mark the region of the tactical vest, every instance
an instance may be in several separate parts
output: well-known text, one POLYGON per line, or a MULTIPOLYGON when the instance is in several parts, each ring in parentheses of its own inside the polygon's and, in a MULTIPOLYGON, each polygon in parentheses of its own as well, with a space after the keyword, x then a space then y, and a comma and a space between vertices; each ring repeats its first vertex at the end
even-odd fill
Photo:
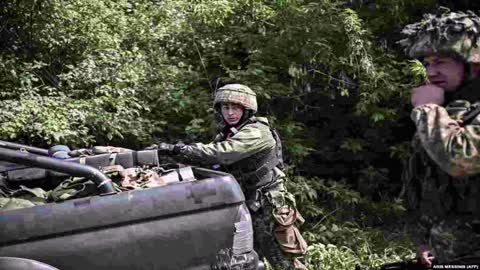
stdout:
MULTIPOLYGON (((248 158, 241 160, 230 165, 224 166, 225 170, 234 175, 247 193, 249 191, 253 191, 264 186, 271 184, 277 180, 274 176, 274 168, 277 167, 283 170, 282 145, 279 136, 275 129, 271 128, 268 124, 258 120, 254 117, 251 117, 238 127, 229 129, 234 134, 238 133, 241 129, 247 125, 256 123, 264 125, 269 128, 276 143, 274 148, 257 153, 248 158)), ((222 140, 226 140, 226 134, 223 134, 222 140)))

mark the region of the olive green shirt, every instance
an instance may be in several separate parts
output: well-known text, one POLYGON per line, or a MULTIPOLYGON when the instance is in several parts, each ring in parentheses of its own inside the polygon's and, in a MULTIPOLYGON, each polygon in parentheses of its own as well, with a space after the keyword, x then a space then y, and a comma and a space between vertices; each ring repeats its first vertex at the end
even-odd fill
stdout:
POLYGON ((230 165, 237 162, 250 157, 256 154, 274 148, 276 143, 272 135, 266 118, 262 117, 256 117, 257 122, 247 124, 238 130, 238 132, 222 141, 224 134, 218 134, 215 140, 209 144, 198 143, 187 145, 181 148, 180 153, 190 159, 210 164, 230 165), (266 124, 259 123, 261 122, 266 124))

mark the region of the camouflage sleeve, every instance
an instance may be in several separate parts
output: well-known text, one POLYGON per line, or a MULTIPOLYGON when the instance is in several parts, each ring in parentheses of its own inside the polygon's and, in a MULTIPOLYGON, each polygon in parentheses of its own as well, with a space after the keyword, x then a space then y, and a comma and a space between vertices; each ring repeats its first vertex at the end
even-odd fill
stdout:
POLYGON ((463 115, 471 109, 470 105, 467 101, 461 106, 446 107, 446 108, 433 104, 427 104, 414 108, 412 112, 411 117, 417 128, 417 133, 421 141, 423 146, 428 154, 442 170, 455 177, 465 176, 480 173, 480 122, 474 120, 469 125, 462 126, 461 121, 463 115))
POLYGON ((180 151, 182 155, 191 160, 197 160, 205 163, 227 165, 231 164, 248 157, 254 154, 267 149, 271 149, 275 144, 273 137, 255 125, 247 125, 233 136, 223 141, 206 144, 198 143, 184 146, 180 151))

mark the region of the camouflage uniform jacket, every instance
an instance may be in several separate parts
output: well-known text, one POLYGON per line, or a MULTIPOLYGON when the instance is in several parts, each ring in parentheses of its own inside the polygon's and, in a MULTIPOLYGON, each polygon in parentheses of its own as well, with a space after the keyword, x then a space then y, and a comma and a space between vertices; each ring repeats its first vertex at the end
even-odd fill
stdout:
POLYGON ((295 223, 304 223, 303 219, 295 207, 295 200, 293 195, 287 191, 283 184, 285 175, 278 166, 282 164, 280 142, 271 129, 266 118, 252 117, 238 127, 238 129, 232 128, 228 131, 218 134, 213 142, 208 144, 197 143, 182 147, 180 153, 190 160, 222 165, 225 170, 235 176, 245 193, 247 206, 251 210, 254 229, 254 244, 261 258, 264 255, 275 269, 307 269, 294 257, 306 253, 307 245, 295 223))
MULTIPOLYGON (((480 105, 472 101, 456 99, 450 102, 444 107, 433 104, 427 104, 414 108, 411 115, 417 129, 402 178, 404 186, 403 190, 408 208, 415 211, 420 221, 420 230, 426 237, 423 242, 429 245, 440 260, 446 261, 465 256, 480 255, 480 233, 479 229, 480 213, 480 114, 470 123, 463 125, 462 120, 464 115, 480 105)), ((476 89, 480 91, 480 84, 478 80, 473 82, 476 89)))
POLYGON ((262 117, 251 117, 245 125, 241 125, 238 130, 232 128, 229 134, 222 133, 218 134, 213 142, 206 144, 198 143, 187 145, 180 150, 182 155, 192 160, 210 164, 219 164, 228 172, 234 175, 246 193, 247 198, 252 195, 255 189, 276 182, 280 182, 285 175, 279 168, 275 166, 277 161, 275 154, 276 142, 273 136, 267 119, 262 117), (266 164, 270 162, 272 166, 267 166, 268 170, 256 175, 254 174, 266 164))

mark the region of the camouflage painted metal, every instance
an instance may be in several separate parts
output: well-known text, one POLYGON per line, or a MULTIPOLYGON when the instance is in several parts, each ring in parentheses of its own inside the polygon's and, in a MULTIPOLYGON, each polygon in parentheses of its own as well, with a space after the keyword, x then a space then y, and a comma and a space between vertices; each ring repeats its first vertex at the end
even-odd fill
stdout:
POLYGON ((469 63, 480 63, 480 43, 479 39, 480 33, 480 19, 476 14, 471 11, 465 12, 450 12, 439 15, 431 14, 425 14, 424 19, 420 22, 412 24, 406 26, 401 32, 407 37, 399 42, 405 49, 406 54, 413 58, 420 58, 432 54, 455 54, 461 57, 465 61, 469 63))
POLYGON ((214 103, 214 107, 218 107, 222 103, 234 103, 239 104, 243 106, 247 109, 251 109, 254 113, 257 112, 257 104, 256 95, 254 91, 247 86, 240 84, 228 84, 220 88, 219 88, 215 94, 214 103))

